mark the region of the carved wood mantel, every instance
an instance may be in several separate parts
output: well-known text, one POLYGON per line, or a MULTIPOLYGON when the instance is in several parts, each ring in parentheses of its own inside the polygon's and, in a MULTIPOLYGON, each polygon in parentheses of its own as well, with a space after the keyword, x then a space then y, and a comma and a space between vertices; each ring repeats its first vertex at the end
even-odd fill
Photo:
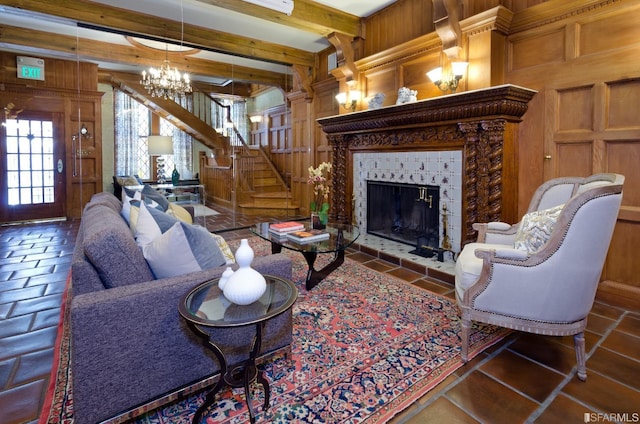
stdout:
POLYGON ((462 243, 475 241, 475 233, 471 226, 475 222, 502 221, 517 222, 517 187, 518 175, 517 152, 517 127, 536 91, 512 85, 503 85, 494 87, 433 98, 415 102, 317 119, 333 148, 333 158, 331 208, 332 219, 342 222, 350 221, 352 205, 350 201, 353 190, 353 153, 358 152, 462 150, 463 154, 463 166, 462 243))

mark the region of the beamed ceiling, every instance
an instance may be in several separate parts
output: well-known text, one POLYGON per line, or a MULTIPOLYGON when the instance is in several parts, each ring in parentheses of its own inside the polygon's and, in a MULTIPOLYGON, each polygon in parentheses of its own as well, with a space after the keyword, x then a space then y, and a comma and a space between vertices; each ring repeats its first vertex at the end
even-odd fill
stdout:
POLYGON ((0 0, 0 49, 37 57, 48 57, 97 63, 103 80, 116 72, 136 74, 151 66, 158 66, 165 57, 180 70, 188 72, 193 80, 209 86, 222 93, 245 95, 243 86, 251 84, 278 86, 286 90, 290 88, 292 69, 313 69, 317 53, 331 46, 327 37, 333 33, 352 38, 361 34, 361 19, 395 2, 395 0, 296 0, 293 12, 290 16, 239 0, 56 0, 0 0))

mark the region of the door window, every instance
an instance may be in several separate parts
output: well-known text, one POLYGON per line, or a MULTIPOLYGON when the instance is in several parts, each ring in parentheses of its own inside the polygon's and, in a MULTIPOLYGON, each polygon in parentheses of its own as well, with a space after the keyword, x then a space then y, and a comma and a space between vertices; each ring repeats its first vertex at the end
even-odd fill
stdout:
POLYGON ((53 122, 49 121, 22 119, 6 119, 7 187, 7 197, 9 205, 31 205, 49 203, 53 203, 55 199, 55 178, 56 166, 54 159, 53 122))

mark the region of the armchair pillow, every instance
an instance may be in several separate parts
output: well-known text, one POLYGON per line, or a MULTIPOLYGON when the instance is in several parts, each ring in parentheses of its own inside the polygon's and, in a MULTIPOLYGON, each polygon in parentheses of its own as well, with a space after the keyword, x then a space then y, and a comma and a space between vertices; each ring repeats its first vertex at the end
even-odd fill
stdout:
POLYGON ((525 214, 516 233, 514 241, 514 247, 532 254, 540 250, 550 237, 554 226, 565 204, 562 204, 551 208, 532 212, 525 214))

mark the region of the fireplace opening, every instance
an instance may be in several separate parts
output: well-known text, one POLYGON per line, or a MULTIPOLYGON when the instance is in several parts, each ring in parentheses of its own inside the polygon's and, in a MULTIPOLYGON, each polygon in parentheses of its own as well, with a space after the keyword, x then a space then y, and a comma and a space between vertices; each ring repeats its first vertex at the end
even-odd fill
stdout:
POLYGON ((415 252, 423 256, 430 257, 439 249, 439 187, 430 185, 418 185, 372 181, 367 181, 367 233, 413 246, 424 253, 415 252))

